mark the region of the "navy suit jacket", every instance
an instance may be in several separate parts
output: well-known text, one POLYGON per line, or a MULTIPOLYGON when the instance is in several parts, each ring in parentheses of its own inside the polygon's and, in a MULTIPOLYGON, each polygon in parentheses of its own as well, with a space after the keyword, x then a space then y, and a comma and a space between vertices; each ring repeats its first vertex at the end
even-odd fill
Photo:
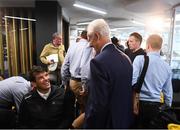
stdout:
POLYGON ((130 61, 125 54, 117 49, 113 44, 108 44, 110 45, 105 46, 101 53, 97 55, 93 60, 92 58, 90 65, 91 73, 89 85, 89 95, 87 104, 85 112, 85 122, 84 127, 87 128, 129 128, 132 122, 132 89, 131 85, 132 79, 132 66, 130 61))

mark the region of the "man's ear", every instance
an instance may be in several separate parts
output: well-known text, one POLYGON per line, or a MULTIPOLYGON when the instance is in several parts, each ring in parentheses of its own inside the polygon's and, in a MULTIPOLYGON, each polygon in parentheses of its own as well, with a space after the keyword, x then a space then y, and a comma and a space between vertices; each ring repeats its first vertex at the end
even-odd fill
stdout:
POLYGON ((31 82, 32 88, 36 88, 37 87, 36 82, 33 81, 31 82))
POLYGON ((150 48, 150 44, 146 43, 146 50, 149 50, 150 48))
POLYGON ((99 41, 100 40, 100 36, 99 33, 96 32, 94 35, 94 39, 95 41, 99 41))

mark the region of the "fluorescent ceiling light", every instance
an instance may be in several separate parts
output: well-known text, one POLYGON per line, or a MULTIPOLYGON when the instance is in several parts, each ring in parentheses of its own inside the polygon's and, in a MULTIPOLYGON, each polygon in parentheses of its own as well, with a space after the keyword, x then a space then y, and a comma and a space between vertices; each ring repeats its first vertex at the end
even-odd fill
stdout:
POLYGON ((82 31, 86 29, 84 28, 77 28, 77 30, 81 30, 82 31))
POLYGON ((134 20, 133 18, 131 21, 132 23, 144 26, 145 24, 134 20))
POLYGON ((108 14, 103 10, 88 4, 77 1, 73 4, 73 6, 87 10, 95 12, 102 14, 108 14))
POLYGON ((24 18, 20 17, 8 16, 4 16, 5 18, 9 18, 22 20, 35 21, 36 21, 36 19, 24 18))
POLYGON ((80 22, 82 23, 78 23, 75 25, 87 25, 91 22, 80 22))
POLYGON ((133 29, 135 27, 128 26, 130 27, 122 27, 110 29, 112 31, 125 30, 129 29, 133 29))

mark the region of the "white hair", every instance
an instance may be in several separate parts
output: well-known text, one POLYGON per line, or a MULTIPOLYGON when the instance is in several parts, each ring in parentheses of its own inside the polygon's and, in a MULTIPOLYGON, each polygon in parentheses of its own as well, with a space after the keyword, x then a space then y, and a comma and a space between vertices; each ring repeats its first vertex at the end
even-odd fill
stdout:
POLYGON ((105 20, 103 19, 97 19, 93 21, 88 25, 87 31, 88 30, 90 32, 97 32, 102 36, 106 36, 110 37, 110 30, 109 26, 105 20))
POLYGON ((52 37, 53 39, 60 36, 60 33, 56 32, 54 33, 53 33, 52 37))

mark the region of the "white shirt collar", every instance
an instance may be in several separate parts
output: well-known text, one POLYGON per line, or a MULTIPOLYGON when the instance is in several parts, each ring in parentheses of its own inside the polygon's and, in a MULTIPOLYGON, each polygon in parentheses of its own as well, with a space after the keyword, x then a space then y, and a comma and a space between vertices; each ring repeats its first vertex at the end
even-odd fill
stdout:
POLYGON ((87 42, 87 40, 83 38, 82 38, 78 41, 81 42, 87 42))
POLYGON ((102 52, 103 49, 110 44, 113 44, 110 42, 106 44, 102 47, 100 52, 102 52))
POLYGON ((38 94, 43 98, 46 100, 48 99, 46 98, 48 98, 51 91, 51 87, 48 92, 44 94, 37 90, 38 94))

